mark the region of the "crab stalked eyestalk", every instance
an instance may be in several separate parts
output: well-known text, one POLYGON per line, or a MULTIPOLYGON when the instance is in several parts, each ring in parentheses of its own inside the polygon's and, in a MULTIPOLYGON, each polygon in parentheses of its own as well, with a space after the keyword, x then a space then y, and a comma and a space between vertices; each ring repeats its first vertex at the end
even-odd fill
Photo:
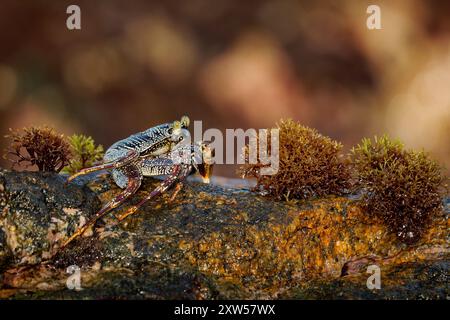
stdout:
POLYGON ((182 128, 188 128, 190 124, 190 120, 189 117, 185 116, 182 116, 181 120, 180 120, 182 128))
POLYGON ((181 120, 182 121, 176 121, 173 123, 173 127, 171 137, 172 144, 170 146, 170 150, 163 150, 166 151, 162 153, 166 153, 173 149, 174 146, 180 143, 184 143, 185 144, 190 145, 191 141, 190 132, 186 129, 189 124, 189 118, 185 116, 183 116, 181 120))

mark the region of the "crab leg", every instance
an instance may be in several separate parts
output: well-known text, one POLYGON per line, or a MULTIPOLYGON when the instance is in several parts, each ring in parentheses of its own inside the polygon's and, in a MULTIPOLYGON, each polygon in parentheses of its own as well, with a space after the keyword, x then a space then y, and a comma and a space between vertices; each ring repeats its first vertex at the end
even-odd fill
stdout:
MULTIPOLYGON (((170 176, 166 179, 157 187, 149 194, 144 198, 136 205, 127 210, 126 212, 118 217, 118 220, 121 221, 130 215, 134 214, 140 207, 152 198, 162 193, 172 186, 177 180, 184 179, 189 174, 190 170, 190 166, 175 165, 173 170, 170 176)), ((175 192, 175 196, 178 192, 182 185, 180 185, 175 192)), ((174 196, 171 197, 174 198, 174 196)))
POLYGON ((171 202, 174 201, 174 200, 178 194, 181 190, 183 186, 183 182, 178 182, 175 187, 175 189, 169 201, 171 202))
POLYGON ((106 163, 88 168, 83 169, 78 172, 70 177, 69 177, 67 182, 69 182, 78 177, 84 175, 88 174, 92 172, 108 169, 118 168, 128 164, 137 158, 138 158, 139 154, 138 152, 134 150, 130 150, 125 156, 115 161, 106 163))
POLYGON ((118 206, 126 200, 130 196, 135 193, 140 186, 142 179, 142 175, 138 168, 134 166, 129 166, 131 167, 127 167, 128 183, 126 189, 115 197, 109 202, 99 211, 83 226, 78 229, 69 239, 65 241, 61 248, 61 249, 65 247, 76 238, 81 235, 90 227, 94 225, 96 221, 110 211, 118 206))

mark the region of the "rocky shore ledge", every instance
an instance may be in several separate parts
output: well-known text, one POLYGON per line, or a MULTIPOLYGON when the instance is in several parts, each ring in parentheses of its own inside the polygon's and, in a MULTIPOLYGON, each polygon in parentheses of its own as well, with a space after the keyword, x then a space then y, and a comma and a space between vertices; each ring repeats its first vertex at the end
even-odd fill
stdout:
POLYGON ((273 299, 449 299, 449 221, 450 205, 448 199, 442 215, 436 217, 422 239, 412 247, 403 244, 380 222, 361 211, 355 200, 336 197, 296 202, 278 202, 246 190, 188 182, 173 202, 169 202, 170 192, 150 201, 136 214, 119 223, 115 217, 155 187, 159 180, 147 179, 139 191, 122 206, 98 221, 95 227, 63 250, 57 250, 62 242, 119 191, 107 175, 99 175, 67 185, 65 176, 49 173, 13 172, 2 170, 0 174, 0 299, 11 299, 273 299), (69 290, 66 285, 69 274, 67 268, 74 265, 80 268, 82 290, 69 290), (380 266, 381 289, 367 289, 368 265, 380 266))

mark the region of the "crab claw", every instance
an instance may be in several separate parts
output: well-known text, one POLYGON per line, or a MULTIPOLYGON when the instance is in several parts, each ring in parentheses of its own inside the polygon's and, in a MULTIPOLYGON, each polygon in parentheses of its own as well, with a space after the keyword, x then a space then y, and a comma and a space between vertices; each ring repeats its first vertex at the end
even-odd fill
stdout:
POLYGON ((198 169, 198 171, 202 179, 203 183, 210 183, 210 178, 212 175, 212 165, 210 165, 206 163, 202 163, 197 165, 198 169))
POLYGON ((202 177, 202 179, 203 183, 208 184, 210 183, 210 178, 208 177, 202 177))
POLYGON ((199 142, 198 145, 200 146, 202 159, 201 163, 197 164, 197 168, 198 172, 202 178, 203 183, 210 183, 210 177, 212 176, 213 166, 213 162, 212 158, 213 158, 215 154, 214 150, 210 145, 208 142, 199 142))

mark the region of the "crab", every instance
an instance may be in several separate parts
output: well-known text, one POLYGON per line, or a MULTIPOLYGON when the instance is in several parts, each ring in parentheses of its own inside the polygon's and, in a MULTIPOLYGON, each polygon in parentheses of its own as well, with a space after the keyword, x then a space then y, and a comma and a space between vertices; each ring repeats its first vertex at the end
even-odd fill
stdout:
POLYGON ((76 238, 81 235, 99 219, 112 210, 120 205, 138 190, 141 185, 143 177, 150 176, 167 176, 159 185, 136 205, 130 208, 116 219, 120 221, 134 213, 147 201, 164 192, 174 185, 176 185, 175 191, 170 199, 171 202, 181 189, 185 178, 191 174, 198 173, 202 176, 204 182, 208 182, 212 172, 212 166, 211 159, 213 152, 208 143, 201 141, 191 145, 189 132, 187 128, 189 124, 189 117, 183 116, 181 120, 156 126, 114 143, 106 152, 102 164, 84 169, 68 178, 69 182, 80 176, 104 169, 112 170, 111 174, 114 181, 123 191, 116 196, 106 204, 84 225, 75 231, 73 235, 64 242, 61 248, 65 247, 76 238))

